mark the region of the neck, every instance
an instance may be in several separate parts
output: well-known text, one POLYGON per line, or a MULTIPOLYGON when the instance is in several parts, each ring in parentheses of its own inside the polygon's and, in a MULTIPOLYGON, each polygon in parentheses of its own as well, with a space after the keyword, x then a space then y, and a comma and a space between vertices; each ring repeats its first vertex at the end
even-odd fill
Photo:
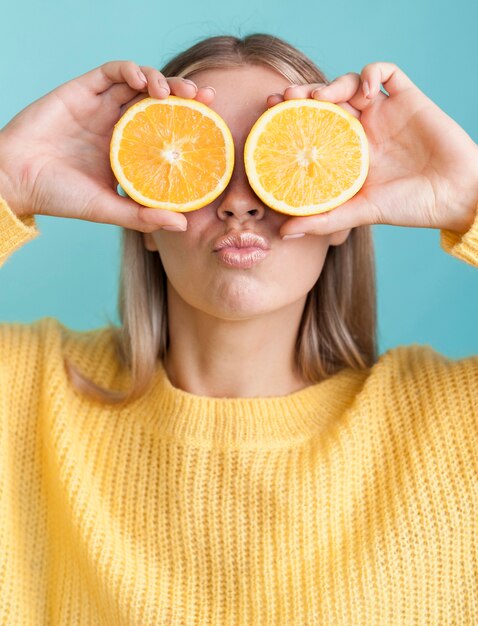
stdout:
POLYGON ((294 303, 281 310, 244 320, 225 320, 203 313, 185 303, 172 288, 168 292, 168 311, 170 344, 164 367, 173 386, 197 395, 213 397, 257 397, 282 396, 302 389, 308 385, 295 370, 295 347, 304 301, 294 303))

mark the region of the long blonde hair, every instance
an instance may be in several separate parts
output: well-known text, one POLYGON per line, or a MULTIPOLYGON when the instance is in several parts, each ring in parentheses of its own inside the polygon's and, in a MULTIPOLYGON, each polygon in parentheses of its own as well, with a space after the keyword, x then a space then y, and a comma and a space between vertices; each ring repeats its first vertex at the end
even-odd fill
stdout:
MULTIPOLYGON (((324 379, 346 367, 358 369, 370 367, 376 360, 376 299, 374 253, 370 227, 362 226, 353 229, 343 245, 329 247, 320 277, 307 296, 296 343, 295 365, 300 376, 311 384, 324 379)), ((133 401, 143 395, 150 386, 160 361, 164 360, 168 349, 167 278, 158 253, 145 249, 142 232, 123 228, 122 237, 122 258, 118 307, 121 327, 109 323, 119 364, 130 376, 130 386, 126 392, 102 388, 87 377, 70 360, 65 360, 70 379, 75 388, 89 397, 110 404, 133 401)), ((241 39, 233 36, 214 36, 201 41, 174 57, 161 70, 165 76, 187 77, 196 71, 220 68, 231 68, 247 64, 268 66, 279 72, 292 83, 328 83, 327 78, 319 68, 301 52, 280 38, 266 34, 252 34, 241 39)))

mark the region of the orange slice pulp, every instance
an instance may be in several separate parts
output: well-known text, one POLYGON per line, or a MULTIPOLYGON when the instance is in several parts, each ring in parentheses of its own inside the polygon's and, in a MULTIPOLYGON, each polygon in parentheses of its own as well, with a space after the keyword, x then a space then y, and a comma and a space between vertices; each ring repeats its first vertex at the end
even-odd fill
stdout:
POLYGON ((222 118, 205 104, 192 99, 185 99, 170 95, 164 99, 145 98, 131 106, 116 123, 110 145, 110 163, 117 180, 126 193, 138 203, 147 207, 166 209, 179 212, 188 212, 205 206, 222 193, 231 178, 234 164, 234 146, 231 132, 222 118))
POLYGON ((250 185, 266 205, 282 213, 300 216, 315 214, 330 210, 345 202, 356 194, 364 184, 369 168, 369 148, 365 131, 359 120, 343 108, 333 103, 311 99, 292 99, 279 103, 263 113, 253 126, 246 141, 244 151, 245 168, 250 185))

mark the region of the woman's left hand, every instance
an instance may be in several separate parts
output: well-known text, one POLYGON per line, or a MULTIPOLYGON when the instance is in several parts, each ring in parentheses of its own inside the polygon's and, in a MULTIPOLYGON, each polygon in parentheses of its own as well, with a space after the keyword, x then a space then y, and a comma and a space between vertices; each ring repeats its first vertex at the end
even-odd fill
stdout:
POLYGON ((293 217, 282 224, 281 235, 298 233, 327 234, 366 224, 385 224, 446 229, 462 234, 472 225, 478 204, 478 146, 463 129, 420 90, 399 67, 391 63, 379 62, 366 65, 359 74, 351 73, 340 76, 329 84, 308 84, 289 87, 282 93, 269 96, 267 105, 272 106, 285 99, 298 98, 312 98, 334 102, 347 110, 360 120, 368 137, 370 152, 370 164, 368 176, 361 190, 347 202, 325 213, 304 217, 293 217), (381 83, 389 95, 380 90, 381 83))

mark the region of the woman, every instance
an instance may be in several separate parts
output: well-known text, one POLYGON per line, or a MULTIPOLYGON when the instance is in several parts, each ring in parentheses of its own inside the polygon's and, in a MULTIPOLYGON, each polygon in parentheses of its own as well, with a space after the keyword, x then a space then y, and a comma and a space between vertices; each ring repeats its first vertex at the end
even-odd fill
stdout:
POLYGON ((0 132, 0 250, 3 259, 38 233, 34 214, 47 214, 117 224, 125 228, 120 304, 122 327, 75 333, 49 317, 31 325, 3 324, 0 335, 1 556, 0 615, 7 624, 472 624, 478 601, 478 554, 474 537, 478 529, 478 358, 452 361, 424 346, 400 347, 376 358, 373 271, 369 224, 383 223, 440 229, 443 249, 461 259, 478 266, 478 146, 393 63, 373 63, 330 82, 305 55, 278 38, 258 34, 241 40, 231 37, 209 38, 177 56, 161 72, 126 61, 106 64, 58 88, 25 109, 0 132), (293 96, 336 101, 360 118, 371 143, 371 169, 365 185, 353 199, 328 214, 292 219, 266 208, 248 186, 241 155, 251 125, 266 108, 293 96), (162 98, 170 94, 201 100, 219 113, 231 128, 236 148, 236 168, 227 190, 209 206, 185 215, 140 207, 130 199, 117 197, 107 155, 112 127, 126 107, 147 95, 162 98), (239 248, 249 236, 267 251, 263 259, 247 267, 217 253, 223 243, 239 248))

